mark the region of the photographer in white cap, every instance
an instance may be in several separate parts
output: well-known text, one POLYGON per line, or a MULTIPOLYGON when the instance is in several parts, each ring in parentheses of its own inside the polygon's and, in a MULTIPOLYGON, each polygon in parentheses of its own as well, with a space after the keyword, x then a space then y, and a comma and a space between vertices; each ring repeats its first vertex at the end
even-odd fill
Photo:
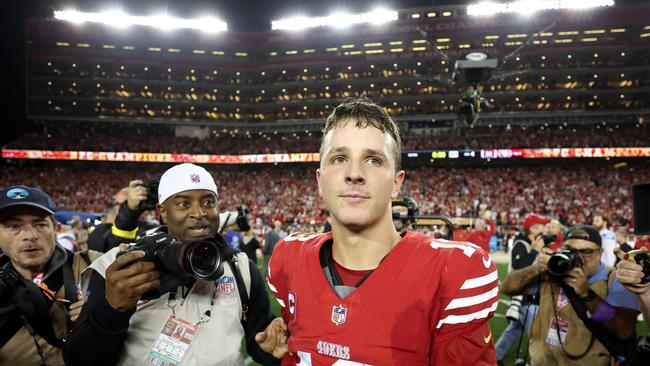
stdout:
POLYGON ((64 357, 67 365, 124 365, 149 364, 218 365, 242 365, 241 340, 245 337, 248 352, 256 362, 263 364, 279 364, 279 360, 261 350, 254 340, 255 334, 265 329, 274 317, 269 308, 269 300, 259 272, 244 254, 229 248, 219 233, 219 214, 217 200, 217 187, 212 177, 204 168, 188 163, 174 166, 162 175, 158 191, 159 202, 156 208, 165 226, 152 230, 131 248, 125 245, 112 249, 90 266, 88 289, 90 296, 64 347, 64 357), (206 264, 215 268, 206 278, 199 276, 206 264), (212 244, 217 249, 218 255, 208 256, 212 244), (197 253, 198 262, 189 258, 197 253))

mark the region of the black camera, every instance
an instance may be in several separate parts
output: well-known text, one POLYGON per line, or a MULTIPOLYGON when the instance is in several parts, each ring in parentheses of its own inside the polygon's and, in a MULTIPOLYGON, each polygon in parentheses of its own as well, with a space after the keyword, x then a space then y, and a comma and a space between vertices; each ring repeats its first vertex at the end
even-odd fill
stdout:
POLYGON ((249 212, 246 206, 239 206, 235 209, 237 209, 236 225, 237 225, 239 231, 243 232, 247 232, 251 229, 250 225, 248 221, 247 215, 249 212))
POLYGON ((650 253, 644 248, 641 249, 633 250, 627 253, 635 262, 643 267, 642 271, 644 275, 641 280, 641 284, 645 284, 650 282, 650 253))
POLYGON ((139 209, 141 211, 155 210, 158 202, 158 192, 159 180, 152 180, 144 184, 139 184, 145 187, 147 191, 147 196, 145 200, 140 202, 139 209))
POLYGON ((556 277, 562 277, 566 276, 569 271, 574 268, 582 266, 582 261, 579 255, 574 251, 570 249, 562 249, 558 251, 553 253, 552 253, 547 263, 548 269, 549 274, 556 277))
POLYGON ((407 216, 402 216, 399 212, 393 211, 392 216, 393 220, 401 220, 405 225, 416 221, 416 217, 419 213, 419 207, 416 201, 409 197, 398 198, 392 199, 391 207, 402 206, 407 208, 407 216))
POLYGON ((223 276, 223 254, 222 249, 226 242, 219 242, 218 238, 207 238, 184 242, 164 232, 157 232, 143 238, 131 247, 128 251, 141 250, 145 252, 144 261, 154 261, 159 272, 167 272, 173 275, 178 275, 182 277, 188 275, 201 280, 215 280, 223 276))
POLYGON ((540 237, 542 238, 544 242, 544 246, 547 247, 552 243, 556 241, 557 239, 557 235, 548 235, 540 234, 539 233, 538 238, 540 237))

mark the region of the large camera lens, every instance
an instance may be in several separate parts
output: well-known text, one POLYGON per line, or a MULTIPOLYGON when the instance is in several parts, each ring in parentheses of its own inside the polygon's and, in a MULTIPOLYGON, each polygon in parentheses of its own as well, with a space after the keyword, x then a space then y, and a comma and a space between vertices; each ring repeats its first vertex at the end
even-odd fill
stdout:
POLYGON ((562 277, 566 275, 572 268, 581 266, 581 261, 579 257, 576 253, 568 249, 564 249, 558 252, 554 252, 549 259, 547 265, 549 274, 558 277, 562 277))
POLYGON ((159 247, 155 254, 156 261, 166 270, 173 273, 181 274, 188 274, 197 279, 206 280, 216 280, 223 274, 222 257, 221 249, 216 241, 211 239, 203 239, 187 242, 175 241, 166 245, 159 247))
POLYGON ((202 279, 215 280, 221 276, 223 271, 219 272, 221 261, 221 254, 218 246, 214 243, 209 241, 202 240, 189 243, 184 256, 184 268, 196 278, 202 279))

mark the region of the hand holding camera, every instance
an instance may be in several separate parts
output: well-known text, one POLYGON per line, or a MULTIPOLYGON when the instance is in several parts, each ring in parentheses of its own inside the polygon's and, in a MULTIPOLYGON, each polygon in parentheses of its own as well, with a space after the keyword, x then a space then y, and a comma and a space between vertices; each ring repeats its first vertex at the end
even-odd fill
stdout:
POLYGON ((616 275, 620 282, 630 291, 639 295, 650 294, 650 253, 644 248, 637 250, 633 250, 627 253, 625 253, 618 247, 614 249, 615 254, 621 259, 617 265, 617 270, 616 275))
POLYGON ((568 286, 573 288, 576 294, 581 297, 587 296, 590 290, 587 277, 584 273, 581 267, 577 266, 570 269, 561 279, 562 282, 568 286))
MULTIPOLYGON (((127 301, 125 305, 135 305, 139 299, 153 299, 175 289, 182 284, 191 282, 192 278, 202 280, 217 280, 223 273, 223 256, 222 249, 226 244, 221 237, 196 240, 187 242, 183 242, 163 231, 158 231, 146 236, 136 243, 129 246, 120 247, 122 251, 111 267, 119 260, 123 262, 122 257, 130 256, 133 260, 128 260, 120 269, 124 269, 125 273, 119 272, 120 275, 127 276, 132 272, 125 269, 139 266, 143 272, 155 272, 158 285, 153 287, 143 285, 154 280, 153 275, 137 277, 122 286, 127 287, 131 285, 136 288, 128 288, 122 289, 133 295, 126 298, 138 298, 134 301, 127 301), (132 253, 145 253, 141 256, 133 257, 132 253), (140 291, 140 286, 146 287, 147 291, 140 291), (148 263, 144 267, 142 263, 148 263)), ((107 295, 108 293, 109 273, 107 269, 107 295)))
MULTIPOLYGON (((151 261, 143 261, 146 252, 139 250, 127 252, 117 257, 115 261, 106 269, 106 287, 105 296, 108 303, 115 309, 119 311, 126 311, 134 309, 143 294, 160 286, 160 274, 156 269, 155 263, 151 261)), ((121 245, 120 250, 127 251, 126 245, 121 245)))
POLYGON ((546 273, 548 270, 548 263, 550 258, 550 254, 552 254, 552 251, 548 248, 542 248, 542 249, 537 257, 534 265, 536 266, 538 275, 539 274, 546 273))
POLYGON ((130 209, 135 211, 140 209, 141 203, 147 199, 147 186, 140 180, 134 180, 129 182, 127 194, 127 204, 130 209))

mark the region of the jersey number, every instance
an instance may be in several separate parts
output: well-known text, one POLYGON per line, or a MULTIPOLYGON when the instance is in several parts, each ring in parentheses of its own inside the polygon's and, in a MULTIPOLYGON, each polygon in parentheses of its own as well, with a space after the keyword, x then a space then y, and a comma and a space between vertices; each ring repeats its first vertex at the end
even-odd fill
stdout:
POLYGON ((444 240, 431 241, 430 246, 434 249, 446 248, 457 249, 462 250, 464 254, 468 257, 472 256, 478 247, 477 245, 471 243, 467 243, 459 244, 451 242, 447 242, 444 240))

